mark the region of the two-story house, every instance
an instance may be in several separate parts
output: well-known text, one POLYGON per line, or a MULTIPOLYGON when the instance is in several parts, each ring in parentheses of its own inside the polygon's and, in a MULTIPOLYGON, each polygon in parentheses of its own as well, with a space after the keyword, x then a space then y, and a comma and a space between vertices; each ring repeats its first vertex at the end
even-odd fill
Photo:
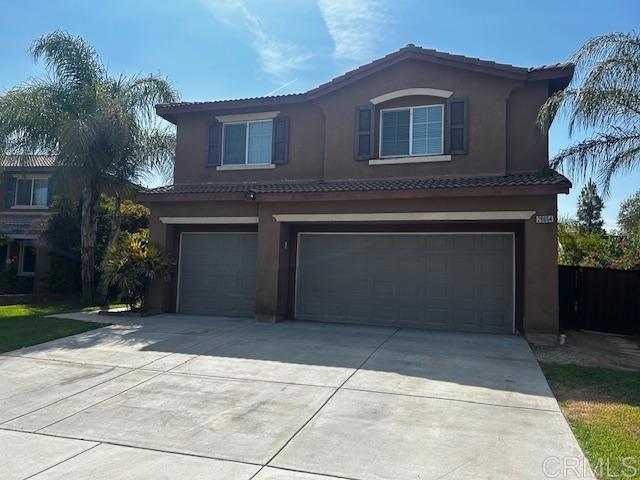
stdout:
POLYGON ((305 93, 234 100, 158 104, 156 113, 178 127, 174 184, 143 192, 140 199, 151 208, 151 239, 179 258, 178 273, 173 284, 153 286, 152 303, 155 308, 189 314, 255 317, 263 322, 285 319, 434 328, 453 331, 502 333, 551 338, 558 330, 556 195, 568 192, 571 184, 565 177, 549 169, 547 135, 536 127, 537 110, 550 95, 568 85, 574 72, 571 64, 523 68, 410 46, 349 72, 305 93))
POLYGON ((53 195, 50 180, 55 168, 55 156, 0 156, 0 199, 4 199, 0 207, 0 271, 4 271, 11 262, 17 262, 17 273, 27 292, 41 293, 48 290, 47 276, 50 269, 50 258, 41 241, 41 236, 46 226, 53 195))

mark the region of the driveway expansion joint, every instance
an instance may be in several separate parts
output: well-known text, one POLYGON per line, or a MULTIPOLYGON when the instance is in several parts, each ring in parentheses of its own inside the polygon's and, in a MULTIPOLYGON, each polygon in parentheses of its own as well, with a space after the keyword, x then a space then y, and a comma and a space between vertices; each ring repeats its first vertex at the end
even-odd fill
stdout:
POLYGON ((28 480, 35 477, 64 463, 86 453, 102 444, 98 442, 93 445, 82 451, 75 454, 70 457, 63 460, 45 468, 39 471, 24 478, 23 480, 28 480))
POLYGON ((268 466, 293 440, 318 414, 331 400, 336 394, 369 360, 376 352, 395 335, 402 329, 397 328, 382 341, 338 387, 334 391, 321 405, 307 420, 301 427, 297 429, 294 433, 285 443, 266 463, 268 466))
POLYGON ((344 387, 340 389, 343 390, 377 394, 403 397, 422 398, 426 399, 446 401, 457 402, 501 408, 513 409, 528 410, 557 414, 561 414, 561 410, 554 410, 542 408, 522 406, 497 404, 488 402, 484 402, 454 398, 435 396, 417 394, 399 393, 383 391, 371 390, 360 388, 344 387))

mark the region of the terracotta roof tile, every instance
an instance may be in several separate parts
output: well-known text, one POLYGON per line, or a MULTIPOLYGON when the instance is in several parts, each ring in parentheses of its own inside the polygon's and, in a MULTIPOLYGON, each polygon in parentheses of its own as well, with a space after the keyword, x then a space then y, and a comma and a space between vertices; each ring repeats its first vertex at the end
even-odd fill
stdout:
POLYGON ((7 155, 3 156, 0 156, 0 168, 12 167, 25 168, 50 168, 55 166, 56 156, 52 155, 36 155, 32 156, 26 155, 7 155))

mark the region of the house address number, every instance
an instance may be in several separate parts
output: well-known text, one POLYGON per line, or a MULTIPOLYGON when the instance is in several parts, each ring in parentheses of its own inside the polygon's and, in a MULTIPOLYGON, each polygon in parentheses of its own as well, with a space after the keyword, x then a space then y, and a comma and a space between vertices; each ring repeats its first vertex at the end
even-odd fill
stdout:
POLYGON ((537 224, 547 224, 554 223, 555 220, 554 215, 536 215, 535 220, 537 224))

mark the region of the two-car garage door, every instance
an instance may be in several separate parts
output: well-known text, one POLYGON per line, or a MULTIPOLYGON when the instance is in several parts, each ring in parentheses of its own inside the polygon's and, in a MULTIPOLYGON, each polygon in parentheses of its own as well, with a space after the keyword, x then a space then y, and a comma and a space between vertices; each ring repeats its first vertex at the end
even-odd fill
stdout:
POLYGON ((446 330, 497 333, 513 333, 513 236, 509 234, 342 234, 303 233, 299 235, 296 307, 296 317, 306 320, 423 327, 446 330))
MULTIPOLYGON (((514 333, 514 256, 513 235, 498 233, 440 233, 436 234, 404 233, 300 233, 298 237, 295 295, 295 317, 302 320, 422 327, 446 330, 494 333, 514 333)), ((182 313, 248 317, 255 316, 257 237, 256 233, 182 233, 178 298, 178 311, 182 313)))

